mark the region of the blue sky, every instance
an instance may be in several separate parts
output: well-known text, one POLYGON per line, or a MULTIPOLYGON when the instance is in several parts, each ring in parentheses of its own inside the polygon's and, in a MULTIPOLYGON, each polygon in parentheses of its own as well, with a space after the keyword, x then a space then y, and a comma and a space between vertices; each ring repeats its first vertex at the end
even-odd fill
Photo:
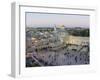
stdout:
POLYGON ((26 13, 26 26, 29 27, 36 27, 34 26, 38 27, 42 27, 43 26, 44 27, 49 26, 53 27, 51 26, 58 25, 65 25, 67 27, 85 27, 85 28, 89 27, 90 22, 89 24, 90 18, 88 15, 81 15, 67 14, 55 14, 41 13, 28 13, 30 12, 26 13))

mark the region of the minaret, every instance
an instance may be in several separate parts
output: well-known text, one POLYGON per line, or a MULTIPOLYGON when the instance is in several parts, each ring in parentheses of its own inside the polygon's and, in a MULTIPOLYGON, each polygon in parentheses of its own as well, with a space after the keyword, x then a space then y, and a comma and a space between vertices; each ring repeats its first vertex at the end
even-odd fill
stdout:
POLYGON ((59 38, 56 25, 54 25, 54 32, 56 40, 59 40, 59 38))
POLYGON ((56 24, 54 27, 54 31, 57 32, 56 24))

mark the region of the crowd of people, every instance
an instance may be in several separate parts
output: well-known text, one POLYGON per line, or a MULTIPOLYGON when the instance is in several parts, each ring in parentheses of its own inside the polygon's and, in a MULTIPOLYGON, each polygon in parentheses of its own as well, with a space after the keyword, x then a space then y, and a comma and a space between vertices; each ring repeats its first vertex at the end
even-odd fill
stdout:
MULTIPOLYGON (((42 48, 38 50, 39 49, 34 49, 33 53, 32 51, 32 56, 34 56, 37 60, 45 66, 53 66, 68 65, 78 65, 85 64, 89 64, 90 60, 89 62, 89 45, 85 46, 87 45, 83 46, 81 45, 77 46, 76 44, 76 47, 79 47, 79 49, 74 48, 70 49, 67 47, 72 46, 74 45, 69 44, 68 46, 68 44, 63 46, 62 46, 57 49, 58 48, 54 49, 52 47, 42 48)), ((31 64, 35 62, 34 59, 32 59, 32 57, 29 59, 29 62, 28 59, 27 58, 27 62, 28 62, 31 64)), ((38 66, 42 66, 40 65, 38 65, 35 63, 37 67, 38 66)), ((75 47, 75 45, 73 46, 75 47)))

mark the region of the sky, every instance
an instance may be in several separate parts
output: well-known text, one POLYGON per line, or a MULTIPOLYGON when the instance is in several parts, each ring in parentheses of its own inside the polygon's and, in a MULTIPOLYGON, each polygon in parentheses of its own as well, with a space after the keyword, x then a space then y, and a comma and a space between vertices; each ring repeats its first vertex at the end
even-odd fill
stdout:
POLYGON ((57 26, 62 25, 66 26, 67 27, 81 27, 88 28, 90 23, 90 21, 89 23, 90 19, 89 15, 82 15, 68 14, 55 14, 41 13, 27 12, 26 15, 26 26, 29 27, 51 27, 57 25, 57 26))

